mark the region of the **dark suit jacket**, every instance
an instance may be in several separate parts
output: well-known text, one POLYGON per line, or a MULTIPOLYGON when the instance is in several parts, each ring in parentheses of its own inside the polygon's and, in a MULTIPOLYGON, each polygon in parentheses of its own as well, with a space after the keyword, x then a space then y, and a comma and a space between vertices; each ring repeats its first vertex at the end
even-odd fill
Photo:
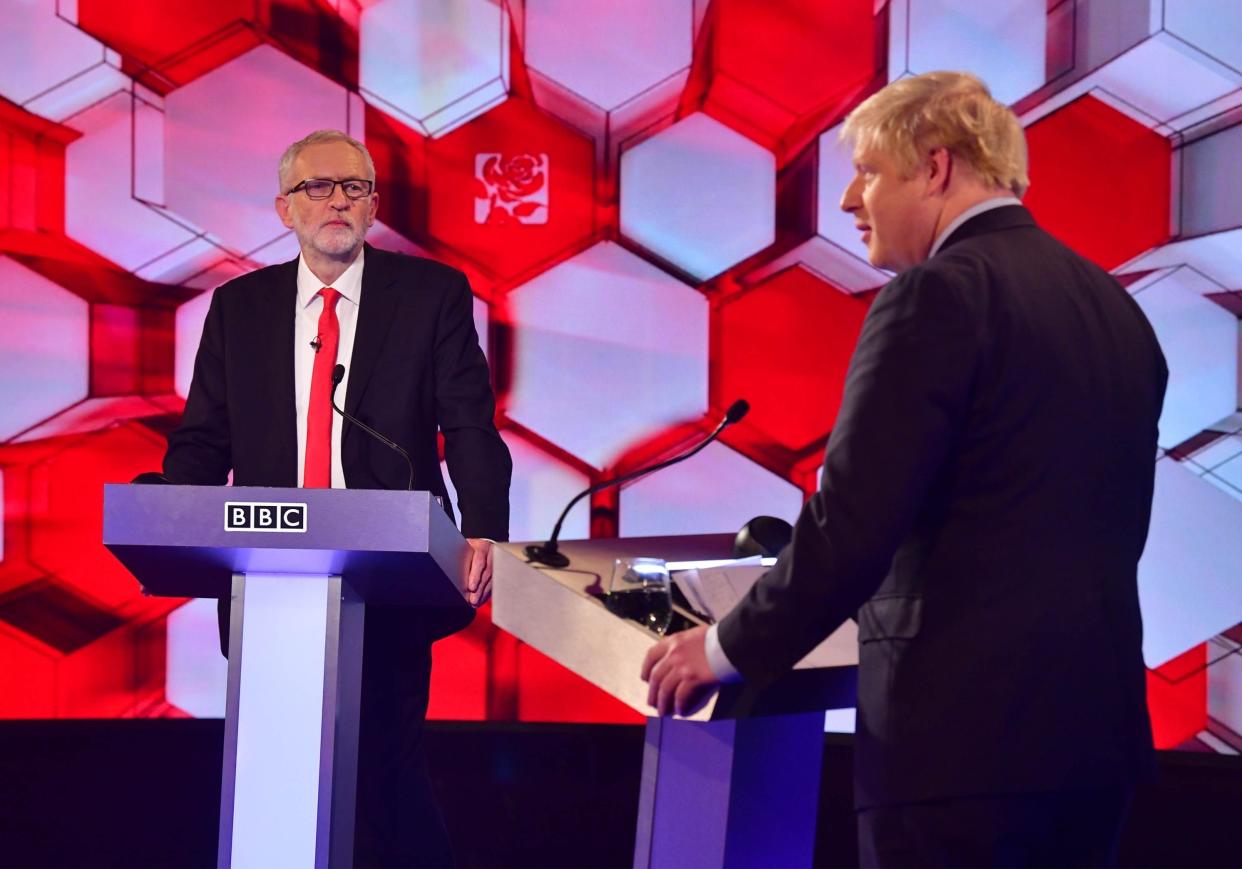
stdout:
MULTIPOLYGON (((445 435, 445 456, 459 499, 463 535, 507 540, 511 458, 493 423, 494 403, 487 366, 473 325, 471 292, 462 273, 433 261, 379 250, 366 246, 361 298, 351 361, 344 409, 407 449, 415 469, 414 487, 446 497, 437 448, 437 428, 445 435)), ((242 276, 216 289, 206 320, 182 423, 170 436, 163 472, 174 483, 216 485, 225 483, 231 469, 235 486, 297 486, 297 454, 293 356, 297 259, 242 276)), ((349 488, 405 489, 409 470, 399 455, 347 421, 343 426, 341 450, 346 483, 349 488)))
POLYGON ((858 614, 860 650, 855 796, 859 808, 954 796, 1020 792, 1130 781, 1152 763, 1136 576, 1150 516, 1157 428, 1168 373, 1153 332, 1137 305, 1114 279, 1040 230, 1024 207, 1007 206, 977 215, 958 228, 935 257, 893 279, 874 300, 850 366, 842 406, 828 445, 822 487, 810 498, 778 563, 719 626, 722 649, 746 679, 764 682, 786 670, 848 617, 858 614))

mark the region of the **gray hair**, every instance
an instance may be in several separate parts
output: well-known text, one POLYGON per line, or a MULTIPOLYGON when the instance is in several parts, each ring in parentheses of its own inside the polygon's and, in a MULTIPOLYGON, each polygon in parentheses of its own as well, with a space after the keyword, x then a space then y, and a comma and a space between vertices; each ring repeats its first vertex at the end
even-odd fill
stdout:
POLYGON ((360 141, 339 130, 323 129, 311 133, 302 139, 290 145, 283 154, 279 162, 278 173, 279 192, 283 195, 286 191, 286 180, 294 162, 303 149, 313 145, 337 142, 345 142, 359 151, 363 158, 368 180, 375 182, 376 172, 373 160, 365 145, 360 141))

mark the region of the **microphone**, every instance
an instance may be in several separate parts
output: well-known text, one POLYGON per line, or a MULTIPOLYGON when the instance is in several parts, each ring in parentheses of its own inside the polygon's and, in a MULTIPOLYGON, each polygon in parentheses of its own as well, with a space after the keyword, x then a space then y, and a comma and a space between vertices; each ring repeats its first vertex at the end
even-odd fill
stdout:
POLYGON ((791 542, 793 529, 790 523, 780 518, 764 515, 759 515, 750 520, 738 531, 733 544, 733 553, 736 558, 744 558, 758 555, 764 557, 776 557, 791 542))
POLYGON ((332 390, 330 394, 330 401, 334 410, 346 420, 356 425, 386 446, 400 454, 404 459, 409 469, 409 477, 406 491, 413 491, 414 473, 414 468, 407 451, 398 444, 386 437, 337 406, 335 399, 335 393, 345 375, 345 366, 338 363, 333 370, 332 379, 332 390))
POLYGON ((641 476, 655 472, 690 458, 718 438, 725 428, 741 420, 749 411, 749 403, 739 398, 728 408, 724 417, 711 434, 691 449, 651 466, 643 467, 618 477, 591 486, 576 495, 562 511, 548 540, 543 545, 531 544, 524 548, 528 560, 555 568, 563 568, 569 565, 569 558, 559 551, 557 542, 562 525, 570 510, 584 497, 607 488, 619 485, 641 476))
POLYGON ((163 473, 157 472, 143 472, 136 476, 131 482, 131 484, 150 485, 169 485, 173 483, 163 473))
POLYGON ((320 351, 322 344, 320 336, 316 335, 309 343, 309 345, 313 350, 316 354, 320 351))

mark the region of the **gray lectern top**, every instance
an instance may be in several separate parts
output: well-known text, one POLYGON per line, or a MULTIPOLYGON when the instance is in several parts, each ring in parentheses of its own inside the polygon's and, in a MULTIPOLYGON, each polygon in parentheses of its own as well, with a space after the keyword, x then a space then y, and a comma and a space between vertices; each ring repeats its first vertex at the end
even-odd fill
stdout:
POLYGON ((151 594, 182 597, 229 597, 233 574, 266 573, 342 575, 363 601, 381 604, 415 604, 434 607, 466 607, 462 586, 470 549, 433 496, 425 491, 154 485, 107 485, 105 491, 103 542, 151 594))
MULTIPOLYGON (((647 703, 647 686, 639 677, 646 651, 661 638, 634 622, 619 617, 606 610, 598 596, 609 577, 615 558, 653 555, 671 562, 730 558, 733 535, 716 535, 578 540, 561 541, 561 551, 571 559, 568 569, 547 568, 527 561, 522 543, 498 544, 494 564, 493 623, 643 714, 653 714, 647 703)), ((824 655, 800 662, 794 670, 761 690, 745 682, 726 685, 691 719, 702 721, 780 715, 852 706, 855 697, 857 653, 856 625, 850 621, 823 643, 824 655)))

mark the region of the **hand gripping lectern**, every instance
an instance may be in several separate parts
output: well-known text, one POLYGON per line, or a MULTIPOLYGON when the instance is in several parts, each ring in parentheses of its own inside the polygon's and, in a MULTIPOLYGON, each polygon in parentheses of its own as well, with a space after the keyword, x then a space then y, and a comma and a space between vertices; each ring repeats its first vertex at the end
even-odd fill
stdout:
MULTIPOLYGON (((687 719, 648 717, 640 791, 634 858, 635 867, 808 866, 812 865, 824 735, 824 710, 855 705, 857 651, 856 624, 848 622, 786 676, 760 692, 743 683, 725 686, 703 709, 687 719)), ((733 534, 685 537, 605 539, 561 542, 560 549, 571 561, 562 571, 528 563, 521 544, 499 544, 494 561, 493 622, 646 716, 653 715, 640 674, 643 658, 659 637, 637 623, 611 614, 590 591, 607 583, 615 559, 654 555, 669 562, 730 558, 733 534)))
POLYGON ((151 594, 180 597, 231 597, 232 605, 218 864, 222 867, 352 866, 359 703, 365 604, 468 608, 463 592, 470 549, 431 493, 368 490, 132 485, 108 485, 104 494, 104 543, 151 594))

